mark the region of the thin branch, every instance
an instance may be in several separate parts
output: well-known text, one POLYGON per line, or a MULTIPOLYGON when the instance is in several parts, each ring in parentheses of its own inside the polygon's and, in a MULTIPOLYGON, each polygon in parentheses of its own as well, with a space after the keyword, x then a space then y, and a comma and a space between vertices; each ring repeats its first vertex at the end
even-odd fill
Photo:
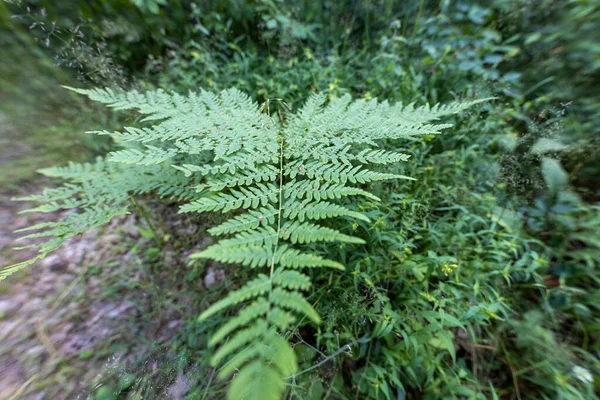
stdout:
POLYGON ((290 376, 285 379, 293 378, 294 379, 299 376, 310 371, 319 367, 340 354, 346 351, 351 350, 351 347, 357 344, 368 343, 371 339, 367 334, 361 338, 354 341, 343 346, 334 353, 313 366, 306 369, 290 376))

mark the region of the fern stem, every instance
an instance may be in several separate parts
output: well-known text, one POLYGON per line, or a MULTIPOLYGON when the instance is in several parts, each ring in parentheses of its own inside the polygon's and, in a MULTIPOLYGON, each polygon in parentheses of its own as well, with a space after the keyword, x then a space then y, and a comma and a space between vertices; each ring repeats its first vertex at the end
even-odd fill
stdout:
POLYGON ((271 303, 271 296, 273 288, 272 285, 272 279, 274 271, 275 260, 278 248, 281 226, 282 201, 283 185, 283 156, 284 140, 282 135, 280 143, 279 172, 279 196, 277 216, 277 234, 273 251, 270 268, 270 276, 271 284, 269 298, 269 303, 271 303))

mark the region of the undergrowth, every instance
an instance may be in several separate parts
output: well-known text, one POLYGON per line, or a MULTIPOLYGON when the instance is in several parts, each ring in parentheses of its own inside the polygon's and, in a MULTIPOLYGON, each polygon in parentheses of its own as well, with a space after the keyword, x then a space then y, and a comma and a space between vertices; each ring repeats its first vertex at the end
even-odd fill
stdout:
POLYGON ((339 260, 322 258, 314 244, 321 242, 339 242, 350 245, 366 243, 364 239, 346 234, 341 230, 313 222, 339 217, 370 223, 370 218, 353 210, 351 203, 335 204, 352 196, 362 196, 376 202, 379 198, 358 186, 391 179, 413 179, 403 175, 371 170, 370 165, 385 165, 409 160, 409 155, 380 148, 382 142, 413 139, 417 136, 437 134, 449 125, 430 123, 444 116, 456 114, 479 101, 430 107, 361 100, 352 102, 349 96, 331 99, 324 107, 326 96, 314 95, 297 113, 278 122, 244 94, 235 90, 223 91, 217 96, 207 92, 191 93, 187 98, 158 91, 144 93, 97 90, 75 90, 115 109, 133 109, 145 116, 143 121, 161 121, 155 125, 141 128, 127 127, 121 132, 100 131, 95 133, 110 136, 123 147, 93 164, 76 164, 42 171, 48 176, 66 179, 68 183, 56 189, 46 189, 42 195, 21 198, 42 204, 26 212, 50 212, 80 208, 60 221, 42 223, 20 230, 27 232, 21 239, 49 238, 46 242, 25 246, 38 248, 39 255, 33 259, 3 268, 0 272, 1 279, 46 256, 72 237, 109 222, 117 215, 126 213, 129 195, 151 194, 186 202, 180 212, 245 211, 208 230, 211 235, 234 235, 191 256, 267 270, 207 309, 199 317, 200 322, 219 312, 249 301, 214 334, 209 344, 223 343, 213 356, 212 363, 219 364, 229 358, 218 375, 224 379, 239 369, 227 395, 231 398, 280 398, 286 390, 286 379, 294 378, 297 371, 296 355, 284 338, 299 318, 318 325, 322 319, 301 293, 312 287, 309 276, 297 270, 322 267, 344 269, 339 260))
MULTIPOLYGON (((580 2, 496 0, 487 4, 471 2, 306 2, 302 5, 260 1, 195 4, 186 2, 168 7, 158 1, 112 1, 88 7, 74 0, 71 12, 46 0, 11 9, 40 43, 51 39, 45 51, 65 66, 70 65, 95 86, 117 83, 153 94, 160 87, 169 98, 201 88, 214 93, 234 87, 249 95, 253 113, 232 112, 218 127, 262 110, 257 123, 277 127, 256 152, 273 150, 294 122, 293 113, 320 92, 325 104, 336 104, 345 94, 357 99, 423 104, 462 102, 495 95, 497 100, 460 113, 443 135, 426 135, 398 146, 384 139, 378 149, 409 155, 408 161, 383 165, 380 173, 408 176, 416 180, 373 182, 359 186, 369 194, 327 206, 346 215, 330 220, 326 213, 326 226, 365 243, 303 244, 298 248, 345 266, 345 271, 309 268, 310 289, 301 292, 321 324, 302 318, 282 331, 287 344, 273 369, 278 375, 290 378, 282 389, 290 398, 446 398, 589 399, 598 398, 599 248, 597 125, 598 47, 593 44, 600 8, 598 1, 580 2), (34 20, 62 25, 50 37, 34 20), (114 25, 119 7, 127 13, 129 24, 114 25)), ((233 236, 240 225, 261 233, 260 243, 274 245, 269 217, 278 203, 267 197, 261 211, 206 216, 183 215, 189 223, 208 227, 174 244, 168 225, 169 213, 156 204, 187 202, 202 211, 215 199, 198 200, 196 190, 227 190, 227 185, 247 185, 257 188, 279 182, 277 159, 267 159, 261 173, 226 182, 218 169, 210 182, 201 177, 212 157, 187 154, 201 144, 158 135, 136 117, 142 109, 120 115, 133 127, 115 135, 113 121, 84 126, 111 137, 117 145, 130 147, 114 161, 167 162, 159 167, 101 161, 80 169, 73 167, 46 170, 52 177, 75 172, 75 186, 47 192, 50 196, 83 193, 76 185, 85 185, 92 195, 56 205, 83 209, 95 203, 101 216, 127 210, 146 217, 139 220, 148 239, 140 250, 146 280, 126 284, 150 292, 159 305, 162 292, 187 288, 199 313, 257 278, 256 269, 228 266, 202 257, 264 265, 264 256, 222 250, 230 238, 207 247, 206 237, 225 232, 233 236), (219 270, 223 280, 203 290, 192 284, 219 270), (135 170, 137 175, 130 181, 107 178, 135 170), (152 190, 176 200, 157 200, 152 190), (183 265, 191 253, 199 254, 191 264, 183 265)), ((227 339, 209 344, 210 336, 248 309, 237 306, 198 321, 190 316, 172 340, 171 347, 149 350, 165 367, 152 370, 132 364, 124 367, 135 379, 116 372, 90 384, 92 397, 160 398, 166 386, 185 376, 188 398, 224 398, 226 384, 216 376, 233 372, 232 384, 248 375, 248 369, 215 368, 208 360, 222 358, 227 339)), ((111 294, 123 289, 124 283, 112 275, 105 277, 111 294)), ((38 157, 26 173, 52 164, 38 157)), ((69 222, 58 235, 78 233, 69 222)), ((275 356, 263 351, 257 358, 269 360, 275 356)), ((255 132, 256 124, 244 127, 244 132, 255 132)), ((81 82, 60 81, 81 88, 81 82)), ((167 117, 169 106, 157 109, 167 117)), ((176 306, 166 300, 165 312, 176 306)), ((85 146, 97 144, 89 135, 85 146)), ((312 157, 307 150, 296 157, 312 157)))

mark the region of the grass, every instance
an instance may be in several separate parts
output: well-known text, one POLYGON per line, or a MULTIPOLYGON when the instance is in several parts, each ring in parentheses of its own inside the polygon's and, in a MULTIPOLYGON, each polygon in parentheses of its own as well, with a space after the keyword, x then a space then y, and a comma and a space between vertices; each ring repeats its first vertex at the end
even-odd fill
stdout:
POLYGON ((27 35, 19 31, 0 30, 0 42, 5 56, 19 62, 7 63, 0 63, 0 119, 2 123, 0 134, 3 150, 0 159, 0 167, 3 172, 0 176, 0 186, 11 191, 22 190, 22 185, 40 180, 35 171, 47 166, 64 164, 66 160, 77 160, 81 161, 91 158, 95 153, 107 149, 107 143, 93 138, 84 133, 92 120, 102 124, 110 124, 109 115, 98 109, 94 109, 60 86, 72 80, 70 76, 52 64, 48 58, 36 48, 27 35))

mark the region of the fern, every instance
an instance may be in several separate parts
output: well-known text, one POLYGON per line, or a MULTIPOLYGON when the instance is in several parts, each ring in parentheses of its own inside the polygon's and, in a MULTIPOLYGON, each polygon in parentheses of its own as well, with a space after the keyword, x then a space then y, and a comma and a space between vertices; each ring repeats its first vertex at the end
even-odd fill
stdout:
MULTIPOLYGON (((361 100, 354 101, 348 96, 331 99, 327 104, 325 95, 312 95, 301 110, 284 123, 273 119, 246 95, 234 89, 215 94, 204 91, 183 96, 160 90, 143 94, 102 89, 84 90, 72 89, 116 109, 129 109, 144 115, 143 121, 153 121, 154 125, 140 128, 128 127, 121 132, 95 132, 102 135, 109 135, 123 148, 92 164, 74 165, 42 171, 45 175, 67 179, 66 185, 26 199, 44 203, 31 211, 49 212, 64 209, 78 209, 62 221, 30 227, 37 232, 24 237, 51 237, 39 246, 39 259, 55 249, 69 237, 106 222, 116 215, 127 211, 129 196, 150 193, 183 201, 180 212, 220 212, 229 214, 228 220, 208 230, 213 235, 229 236, 195 255, 191 259, 208 259, 262 269, 258 276, 201 313, 199 321, 230 309, 240 310, 212 336, 210 344, 219 347, 212 360, 214 365, 224 364, 219 375, 224 378, 236 372, 229 390, 229 399, 279 399, 285 390, 285 378, 293 374, 297 366, 293 350, 283 337, 299 321, 320 322, 320 317, 302 293, 310 289, 310 279, 301 271, 305 268, 345 268, 336 261, 323 258, 305 245, 312 243, 337 242, 360 245, 364 240, 324 225, 332 218, 369 220, 351 206, 351 201, 338 202, 356 195, 378 201, 376 197, 360 186, 382 180, 412 178, 374 170, 372 166, 407 161, 408 155, 379 148, 384 140, 408 139, 418 135, 438 133, 449 125, 432 123, 442 116, 459 112, 478 102, 418 107, 361 100)), ((0 274, 3 278, 35 260, 4 268, 0 274)))

